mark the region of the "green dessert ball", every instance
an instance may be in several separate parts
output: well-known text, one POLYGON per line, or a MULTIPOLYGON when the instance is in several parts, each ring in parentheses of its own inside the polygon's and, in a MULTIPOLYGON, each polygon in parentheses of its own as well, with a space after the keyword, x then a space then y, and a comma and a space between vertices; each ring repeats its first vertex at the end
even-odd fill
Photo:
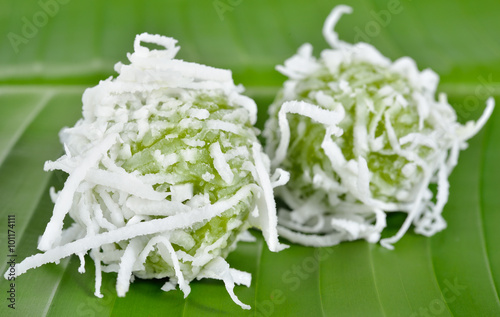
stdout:
POLYGON ((46 252, 26 259, 17 268, 18 275, 31 268, 77 253, 82 263, 80 271, 84 271, 84 256, 89 250, 96 267, 96 296, 100 296, 101 272, 118 272, 116 289, 119 296, 124 296, 133 278, 168 278, 162 289, 167 291, 179 286, 186 297, 190 291, 189 282, 195 279, 213 278, 222 280, 234 302, 247 310, 251 307, 240 302, 233 292, 234 284, 250 285, 251 274, 230 268, 225 258, 235 247, 238 240, 253 238, 246 230, 252 226, 261 229, 270 250, 275 252, 285 248, 277 240, 277 219, 272 187, 282 183, 288 175, 279 170, 271 182, 269 158, 263 153, 257 137, 258 131, 253 126, 256 120, 256 104, 249 98, 241 95, 242 87, 233 85, 232 72, 174 59, 178 49, 175 39, 144 33, 136 37, 134 53, 129 55, 130 65, 117 64, 115 68, 120 75, 116 78, 110 78, 85 91, 83 98, 83 117, 75 126, 61 130, 61 138, 67 153, 56 161, 46 163, 45 170, 60 169, 69 174, 62 191, 52 194, 55 205, 53 215, 39 243, 39 249, 46 252), (74 221, 69 228, 63 230, 63 221, 67 213, 74 221), (151 51, 142 42, 154 43, 165 48, 151 51))
POLYGON ((287 185, 277 190, 277 194, 288 206, 279 212, 280 234, 292 241, 315 246, 333 245, 346 240, 365 239, 371 242, 379 242, 381 232, 386 226, 386 213, 391 212, 403 212, 408 214, 405 222, 396 236, 380 241, 388 249, 414 224, 416 233, 431 235, 445 228, 446 223, 441 214, 448 197, 448 177, 457 162, 459 151, 467 146, 466 140, 475 135, 487 120, 493 109, 493 99, 489 99, 487 109, 477 123, 469 122, 464 125, 457 122, 457 115, 442 93, 436 101, 435 95, 439 77, 429 69, 419 71, 413 59, 404 57, 392 62, 369 44, 361 43, 353 45, 340 41, 333 28, 342 14, 352 12, 349 6, 337 6, 326 20, 323 33, 332 48, 323 50, 319 58, 312 57, 312 45, 304 44, 295 55, 277 69, 288 78, 269 110, 269 118, 264 132, 267 142, 267 151, 275 167, 280 167, 290 172, 290 180, 287 185), (437 184, 437 194, 432 193, 431 184, 437 184))

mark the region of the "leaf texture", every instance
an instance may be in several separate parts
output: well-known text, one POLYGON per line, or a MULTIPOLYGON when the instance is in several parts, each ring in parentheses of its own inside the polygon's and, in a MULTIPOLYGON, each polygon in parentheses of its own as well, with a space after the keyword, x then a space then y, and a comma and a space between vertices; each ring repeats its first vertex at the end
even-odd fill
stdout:
MULTIPOLYGON (((449 228, 429 238, 409 232, 391 251, 363 241, 355 241, 328 248, 311 248, 295 245, 279 253, 269 252, 259 232, 253 230, 257 243, 241 243, 228 259, 232 267, 252 273, 252 287, 236 287, 236 294, 253 309, 246 312, 231 301, 222 282, 207 280, 192 282, 192 293, 185 299, 180 291, 161 292, 162 280, 135 280, 125 298, 117 298, 115 288, 116 274, 104 274, 102 289, 104 299, 94 297, 94 266, 88 257, 85 274, 78 274, 79 260, 74 257, 30 271, 15 280, 16 310, 9 309, 5 295, 11 288, 9 280, 0 279, 0 290, 4 296, 0 309, 0 316, 253 316, 500 316, 500 194, 500 112, 497 108, 482 132, 470 141, 450 179, 450 199, 443 212, 449 228)), ((0 254, 0 267, 4 273, 8 266, 7 216, 15 215, 15 245, 18 262, 36 252, 37 241, 52 213, 49 187, 63 187, 65 175, 59 172, 45 173, 42 164, 63 154, 57 133, 62 127, 73 125, 81 115, 81 95, 85 89, 114 74, 113 65, 119 61, 126 62, 126 53, 132 50, 134 36, 142 31, 176 37, 181 48, 178 58, 232 70, 236 83, 242 83, 259 105, 258 127, 262 128, 267 116, 267 108, 285 78, 273 69, 293 54, 302 43, 311 42, 317 53, 327 46, 320 33, 324 19, 338 1, 259 0, 169 1, 67 1, 47 0, 28 2, 0 0, 0 42, 0 254)), ((357 0, 350 2, 355 12, 339 21, 338 32, 344 41, 368 41, 392 59, 407 55, 413 57, 421 68, 431 67, 441 76, 440 91, 447 92, 461 122, 479 118, 487 96, 500 97, 500 43, 498 39, 500 2, 494 0, 466 1, 357 0)), ((404 218, 396 213, 390 217, 386 235, 393 233, 404 218)))

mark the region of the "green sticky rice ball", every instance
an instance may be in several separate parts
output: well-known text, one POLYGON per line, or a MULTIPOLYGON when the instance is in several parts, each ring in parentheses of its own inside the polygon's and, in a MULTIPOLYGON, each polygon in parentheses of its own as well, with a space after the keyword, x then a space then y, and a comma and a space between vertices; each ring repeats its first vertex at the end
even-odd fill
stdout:
MULTIPOLYGON (((266 125, 267 150, 271 157, 279 144, 278 113, 283 103, 292 100, 304 101, 332 111, 339 104, 345 109, 345 117, 338 125, 343 131, 341 136, 332 136, 333 141, 339 146, 346 161, 357 161, 360 156, 366 160, 371 175, 370 190, 373 197, 385 202, 401 202, 412 201, 416 190, 415 185, 420 183, 424 176, 421 167, 413 163, 406 157, 398 154, 391 144, 386 126, 386 120, 391 123, 395 137, 399 139, 413 132, 430 135, 434 133, 436 124, 431 117, 424 120, 421 127, 417 106, 418 101, 413 97, 414 89, 407 78, 382 66, 363 62, 340 64, 337 72, 333 73, 324 65, 317 71, 295 82, 293 93, 288 92, 287 98, 283 89, 278 95, 269 110, 270 118, 266 125), (358 142, 359 136, 355 130, 356 123, 360 124, 368 135, 373 136, 374 142, 358 142), (335 101, 331 107, 324 106, 317 100, 318 94, 325 95, 335 101)), ((356 200, 347 192, 333 192, 314 180, 314 176, 319 172, 342 184, 342 179, 332 168, 332 164, 321 146, 326 130, 325 126, 306 116, 288 113, 287 117, 290 127, 290 141, 286 157, 279 167, 291 172, 291 178, 286 187, 299 197, 306 200, 320 191, 324 191, 323 201, 328 206, 339 200, 351 201, 356 200)), ((432 161, 439 152, 424 144, 416 147, 415 152, 423 161, 432 161)), ((413 145, 409 143, 400 147, 404 149, 413 145)))
MULTIPOLYGON (((174 192, 178 186, 188 185, 193 191, 188 197, 180 198, 180 202, 195 207, 199 205, 212 204, 232 196, 245 185, 256 183, 250 171, 244 168, 245 163, 252 162, 251 153, 251 145, 257 141, 255 130, 249 122, 248 115, 244 109, 230 105, 226 95, 216 91, 185 92, 181 99, 174 90, 165 89, 154 93, 163 95, 161 102, 152 102, 147 93, 135 93, 125 94, 122 98, 129 99, 125 103, 127 113, 134 113, 146 105, 149 114, 146 119, 147 127, 146 132, 129 135, 125 131, 121 136, 124 142, 117 151, 122 154, 117 159, 117 163, 129 173, 161 177, 166 181, 153 186, 157 192, 174 192), (219 144, 222 153, 227 153, 235 149, 241 149, 226 161, 235 177, 229 185, 216 170, 210 148, 215 142, 219 144), (221 124, 229 123, 238 129, 237 133, 230 132, 207 125, 209 121, 221 124)), ((249 227, 247 219, 255 204, 255 197, 250 195, 235 206, 224 212, 221 216, 213 218, 204 223, 199 223, 183 232, 178 232, 169 236, 175 250, 181 250, 191 256, 199 255, 207 247, 222 238, 217 247, 210 251, 210 255, 226 257, 230 251, 237 236, 249 227)), ((143 278, 174 276, 174 271, 171 265, 164 260, 155 245, 154 251, 149 254, 146 260, 144 272, 133 272, 143 278)), ((196 277, 197 271, 193 272, 189 262, 180 260, 185 277, 196 277)), ((141 126, 138 122, 130 118, 131 126, 141 126)), ((172 196, 167 196, 167 200, 178 199, 172 196)), ((152 216, 153 220, 163 216, 152 216)))

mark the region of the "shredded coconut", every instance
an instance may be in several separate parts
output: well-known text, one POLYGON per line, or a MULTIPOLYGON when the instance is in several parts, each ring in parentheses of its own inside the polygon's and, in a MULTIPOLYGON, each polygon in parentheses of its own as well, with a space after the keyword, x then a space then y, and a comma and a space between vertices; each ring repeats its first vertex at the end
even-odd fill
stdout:
POLYGON ((270 117, 263 132, 267 140, 266 151, 272 159, 272 167, 280 167, 291 172, 290 180, 286 186, 278 189, 277 193, 291 209, 279 211, 279 233, 292 241, 314 246, 325 246, 356 239, 365 239, 370 242, 379 242, 381 231, 386 227, 386 213, 399 211, 409 214, 396 236, 380 240, 383 246, 391 248, 413 224, 417 233, 429 236, 445 228, 446 223, 441 214, 448 197, 449 186, 448 177, 457 162, 459 150, 466 147, 466 141, 477 133, 487 121, 494 108, 494 99, 488 99, 486 109, 479 120, 462 125, 457 122, 455 112, 442 93, 436 101, 435 94, 439 78, 432 70, 419 71, 412 58, 404 57, 392 62, 368 43, 350 44, 342 41, 333 29, 343 14, 353 12, 349 6, 342 5, 335 7, 324 23, 323 35, 332 48, 323 50, 317 59, 312 54, 312 45, 305 44, 277 70, 289 77, 276 100, 269 109, 270 117), (429 183, 437 183, 437 194, 434 198, 429 183))
POLYGON ((116 287, 118 296, 125 296, 134 278, 170 278, 161 289, 168 292, 178 285, 186 297, 190 291, 189 283, 194 279, 207 278, 221 279, 234 302, 246 309, 251 308, 238 300, 233 291, 235 283, 250 286, 250 274, 231 269, 224 259, 239 240, 248 240, 247 229, 252 226, 260 228, 271 251, 278 251, 286 247, 278 243, 277 219, 272 186, 283 185, 286 179, 283 171, 271 181, 269 160, 257 143, 255 124, 257 108, 253 99, 240 95, 243 87, 234 85, 230 71, 173 59, 180 48, 172 38, 144 33, 137 36, 134 43, 134 53, 128 55, 131 65, 118 64, 114 67, 120 76, 102 81, 98 86, 86 90, 83 96, 83 117, 74 127, 63 129, 60 136, 67 153, 56 161, 45 163, 45 170, 61 169, 70 175, 60 193, 51 190, 51 197, 55 202, 54 213, 39 243, 39 250, 46 251, 27 258, 16 266, 16 274, 21 275, 28 270, 75 254, 80 257, 83 273, 86 253, 90 251, 96 270, 95 295, 101 297, 102 272, 118 272, 116 287), (67 213, 76 223, 63 231, 63 221, 67 213), (141 42, 155 43, 165 49, 150 50, 141 42))

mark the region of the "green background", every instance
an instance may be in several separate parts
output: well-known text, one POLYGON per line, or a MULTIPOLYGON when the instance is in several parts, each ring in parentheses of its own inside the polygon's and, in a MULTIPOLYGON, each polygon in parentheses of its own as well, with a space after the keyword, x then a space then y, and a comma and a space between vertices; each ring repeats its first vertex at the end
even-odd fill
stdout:
MULTIPOLYGON (((362 241, 352 242, 329 248, 292 247, 277 254, 269 252, 258 231, 252 233, 259 238, 256 244, 242 243, 228 259, 232 267, 252 273, 252 287, 238 286, 235 291, 241 300, 254 308, 246 312, 231 301, 221 282, 209 280, 192 282, 192 293, 184 300, 181 291, 161 292, 162 281, 135 280, 125 298, 117 298, 114 291, 115 275, 106 273, 103 282, 103 300, 93 296, 93 266, 88 258, 85 275, 77 272, 79 261, 74 257, 30 271, 16 280, 16 311, 7 308, 8 282, 0 280, 0 316, 364 316, 500 316, 500 192, 500 111, 496 109, 486 127, 471 141, 450 178, 450 199, 444 211, 449 228, 429 239, 409 232, 391 251, 362 241)), ((61 188, 65 178, 63 173, 45 173, 42 168, 44 160, 55 159, 63 153, 57 134, 63 126, 72 125, 81 115, 81 94, 85 89, 114 74, 113 65, 119 61, 126 62, 126 52, 131 52, 135 35, 142 32, 162 34, 177 38, 181 47, 178 58, 232 70, 235 82, 243 84, 259 106, 259 127, 265 122, 267 108, 285 78, 273 68, 292 55, 303 42, 311 42, 317 55, 326 45, 321 33, 323 21, 338 1, 259 0, 149 1, 1 1, 0 5, 0 269, 4 272, 8 266, 7 215, 16 214, 15 240, 18 261, 36 252, 36 242, 51 215, 52 207, 48 194, 49 186, 61 188)), ((447 93, 462 122, 478 118, 488 96, 500 97, 500 4, 497 0, 469 1, 386 1, 361 0, 349 2, 355 12, 341 19, 337 29, 342 39, 351 42, 362 40, 370 42, 392 60, 405 55, 413 57, 421 69, 430 67, 442 77, 439 90, 447 93)), ((386 235, 393 234, 405 217, 396 214, 390 217, 386 235)))

